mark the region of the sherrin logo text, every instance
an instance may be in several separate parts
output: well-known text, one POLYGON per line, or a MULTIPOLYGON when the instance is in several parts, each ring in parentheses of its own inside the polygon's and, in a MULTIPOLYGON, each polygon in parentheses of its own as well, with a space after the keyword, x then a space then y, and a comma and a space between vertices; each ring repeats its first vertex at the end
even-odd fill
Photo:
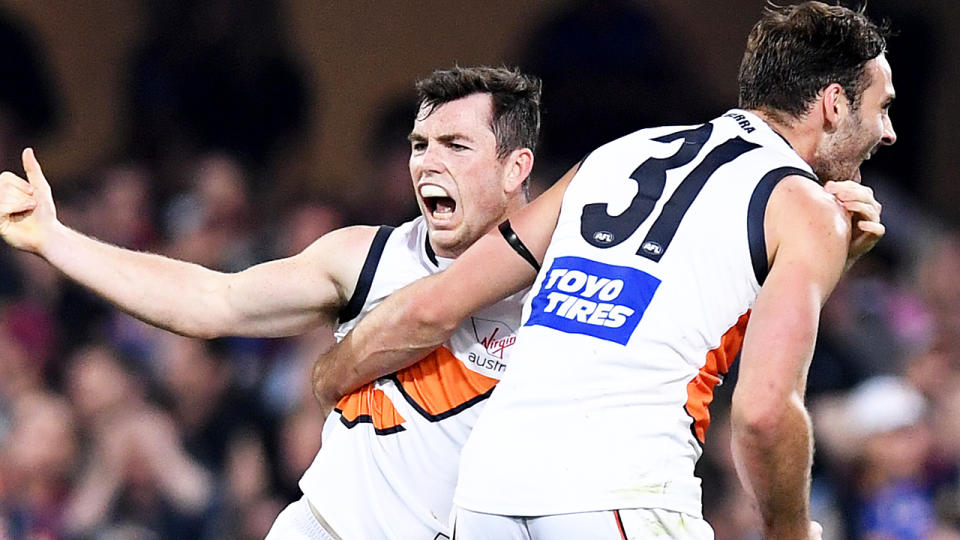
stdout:
POLYGON ((577 257, 561 257, 554 260, 549 268, 538 292, 531 302, 531 311, 525 326, 543 326, 569 333, 583 334, 626 345, 660 283, 659 279, 635 268, 615 266, 577 257))

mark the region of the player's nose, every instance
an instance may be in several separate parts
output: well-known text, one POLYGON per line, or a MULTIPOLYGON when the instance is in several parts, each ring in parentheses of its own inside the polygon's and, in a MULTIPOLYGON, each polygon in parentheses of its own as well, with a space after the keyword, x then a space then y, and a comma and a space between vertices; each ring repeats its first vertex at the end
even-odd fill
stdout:
POLYGON ((437 172, 442 171, 444 166, 443 163, 440 145, 434 144, 428 144, 427 146, 420 156, 420 166, 424 172, 437 172))
POLYGON ((881 143, 888 146, 894 144, 898 140, 892 124, 892 120, 888 117, 884 119, 884 128, 881 140, 881 143))

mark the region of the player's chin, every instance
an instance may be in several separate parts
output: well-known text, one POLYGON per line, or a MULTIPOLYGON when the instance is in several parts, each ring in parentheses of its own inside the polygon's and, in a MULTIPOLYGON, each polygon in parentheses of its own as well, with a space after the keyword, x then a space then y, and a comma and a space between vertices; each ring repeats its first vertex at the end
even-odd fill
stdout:
POLYGON ((461 234, 459 228, 435 227, 428 227, 432 247, 438 252, 445 252, 458 251, 458 247, 462 243, 461 234))
POLYGON ((440 214, 432 212, 425 215, 428 228, 432 236, 441 235, 449 235, 460 228, 459 219, 453 214, 446 213, 440 214))

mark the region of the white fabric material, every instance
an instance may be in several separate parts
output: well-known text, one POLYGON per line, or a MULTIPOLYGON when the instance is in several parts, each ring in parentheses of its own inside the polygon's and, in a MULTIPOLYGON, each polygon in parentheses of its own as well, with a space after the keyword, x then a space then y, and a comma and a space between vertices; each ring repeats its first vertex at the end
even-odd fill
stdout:
MULTIPOLYGON (((519 326, 522 295, 516 295, 469 318, 455 333, 438 354, 403 372, 403 385, 398 377, 386 377, 354 393, 356 399, 382 400, 380 408, 365 420, 348 426, 337 411, 328 418, 324 430, 322 448, 300 482, 301 490, 336 533, 347 539, 433 540, 439 534, 449 535, 448 525, 461 448, 486 402, 486 395, 464 401, 479 384, 479 391, 496 383, 509 361, 514 335, 519 326), (379 433, 371 420, 394 425, 392 433, 379 433), (402 422, 390 422, 386 412, 392 405, 402 422), (467 395, 456 393, 466 387, 467 395)), ((396 228, 388 239, 360 316, 337 329, 338 338, 346 334, 362 317, 395 290, 448 266, 453 261, 438 259, 439 268, 430 261, 425 248, 427 229, 421 217, 396 228)))
POLYGON ((700 480, 694 476, 694 466, 701 453, 687 408, 688 386, 704 366, 709 352, 721 346, 734 349, 721 338, 751 309, 760 287, 751 260, 747 228, 748 204, 763 175, 786 165, 810 172, 809 166, 763 121, 746 111, 734 110, 715 120, 710 137, 689 164, 666 169, 665 186, 650 214, 635 231, 597 230, 593 238, 604 241, 623 240, 609 249, 589 244, 580 233, 586 205, 606 202, 609 216, 622 216, 640 189, 631 176, 648 158, 668 158, 681 152, 686 141, 658 142, 651 139, 697 126, 644 129, 601 147, 587 157, 566 191, 558 223, 541 270, 524 306, 524 318, 513 353, 514 363, 488 404, 463 451, 455 505, 472 511, 513 516, 536 516, 626 508, 661 508, 701 518, 700 480), (712 150, 738 137, 752 144, 732 143, 750 149, 715 169, 689 207, 667 247, 646 245, 645 236, 683 180, 690 178, 712 150), (662 252, 659 262, 637 255, 642 249, 662 252))
POLYGON ((289 505, 283 510, 273 524, 264 540, 338 540, 324 529, 317 520, 310 509, 306 499, 302 498, 289 505))
POLYGON ((623 540, 669 539, 678 540, 714 540, 713 529, 702 519, 680 513, 657 509, 626 509, 615 512, 611 510, 535 517, 520 517, 478 513, 460 508, 455 508, 455 540, 623 540))

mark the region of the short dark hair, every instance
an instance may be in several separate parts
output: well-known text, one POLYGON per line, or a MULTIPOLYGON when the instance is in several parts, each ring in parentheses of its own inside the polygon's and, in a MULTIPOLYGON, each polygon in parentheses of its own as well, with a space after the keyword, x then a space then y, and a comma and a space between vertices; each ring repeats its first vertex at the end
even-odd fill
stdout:
POLYGON ((540 121, 541 81, 536 77, 525 74, 516 69, 487 67, 455 67, 448 69, 438 70, 416 83, 418 98, 418 109, 425 109, 428 115, 443 104, 478 93, 490 94, 493 102, 491 128, 496 138, 498 158, 502 159, 514 150, 521 148, 535 149, 539 137, 540 121))
POLYGON ((784 7, 769 4, 749 35, 738 78, 740 108, 763 110, 773 114, 784 113, 794 118, 802 118, 821 91, 832 83, 840 83, 855 112, 859 107, 862 94, 870 82, 864 69, 867 62, 884 53, 889 32, 886 26, 880 26, 868 19, 862 8, 856 11, 840 6, 831 6, 815 0, 784 7))

